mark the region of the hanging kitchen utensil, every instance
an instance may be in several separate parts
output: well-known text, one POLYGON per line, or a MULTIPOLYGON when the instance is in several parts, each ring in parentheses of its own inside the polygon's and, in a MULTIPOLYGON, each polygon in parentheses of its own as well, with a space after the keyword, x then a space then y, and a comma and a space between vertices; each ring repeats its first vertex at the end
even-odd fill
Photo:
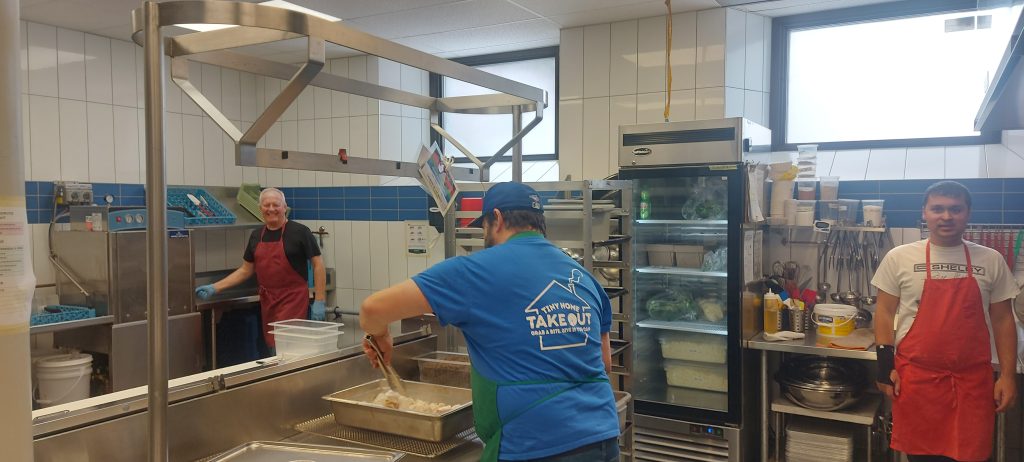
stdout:
POLYGON ((405 387, 397 373, 391 365, 384 362, 383 356, 377 343, 373 336, 370 334, 366 334, 364 338, 366 339, 377 356, 379 367, 385 378, 385 380, 391 390, 403 395, 405 395, 405 387))

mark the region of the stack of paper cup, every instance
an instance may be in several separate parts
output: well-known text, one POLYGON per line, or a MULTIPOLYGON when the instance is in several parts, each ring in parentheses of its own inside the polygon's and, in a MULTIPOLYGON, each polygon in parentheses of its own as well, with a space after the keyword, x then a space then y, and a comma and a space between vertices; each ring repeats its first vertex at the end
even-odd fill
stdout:
POLYGON ((781 218, 785 217, 785 204, 787 199, 792 199, 794 183, 792 180, 781 180, 773 182, 772 187, 770 207, 770 216, 773 218, 781 218))

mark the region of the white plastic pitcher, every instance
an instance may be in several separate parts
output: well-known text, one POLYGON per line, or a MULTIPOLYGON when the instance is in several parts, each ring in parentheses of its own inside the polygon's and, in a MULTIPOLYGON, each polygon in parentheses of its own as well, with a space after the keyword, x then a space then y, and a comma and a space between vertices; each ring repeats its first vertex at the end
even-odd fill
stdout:
POLYGON ((39 359, 34 363, 37 382, 39 399, 36 401, 43 407, 57 405, 88 398, 90 391, 90 378, 92 371, 92 355, 74 352, 74 354, 60 355, 39 359))

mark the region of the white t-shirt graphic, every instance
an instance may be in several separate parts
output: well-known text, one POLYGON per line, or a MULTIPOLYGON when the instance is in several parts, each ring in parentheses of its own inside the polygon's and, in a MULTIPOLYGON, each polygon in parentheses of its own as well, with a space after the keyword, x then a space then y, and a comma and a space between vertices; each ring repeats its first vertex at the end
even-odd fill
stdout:
MULTIPOLYGON (((925 251, 927 240, 922 240, 894 248, 886 254, 872 280, 872 285, 880 290, 901 298, 896 313, 896 343, 897 347, 909 331, 918 312, 922 289, 927 275, 925 251)), ((997 251, 968 241, 964 241, 971 255, 972 270, 980 288, 986 322, 988 326, 993 361, 996 357, 988 308, 992 300, 997 302, 1016 297, 1019 289, 1003 257, 997 251)), ((967 276, 967 265, 963 246, 943 247, 932 244, 931 251, 932 279, 962 278, 967 276)), ((957 332, 952 335, 977 335, 969 332, 957 332)))

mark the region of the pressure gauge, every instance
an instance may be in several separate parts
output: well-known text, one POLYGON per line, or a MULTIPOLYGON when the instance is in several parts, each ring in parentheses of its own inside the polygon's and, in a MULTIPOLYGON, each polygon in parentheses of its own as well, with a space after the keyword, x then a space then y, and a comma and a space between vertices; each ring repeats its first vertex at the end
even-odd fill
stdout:
POLYGON ((103 198, 104 202, 108 205, 112 205, 115 199, 114 195, 107 193, 103 198))

